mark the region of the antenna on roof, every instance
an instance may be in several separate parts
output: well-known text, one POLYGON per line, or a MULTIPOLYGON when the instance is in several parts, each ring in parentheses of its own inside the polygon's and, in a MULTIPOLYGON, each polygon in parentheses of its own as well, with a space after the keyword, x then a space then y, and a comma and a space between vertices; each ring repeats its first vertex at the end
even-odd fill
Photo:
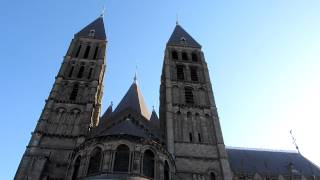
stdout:
POLYGON ((299 154, 300 154, 299 148, 296 142, 296 138, 294 136, 292 132, 292 128, 290 131, 290 132, 293 142, 294 145, 299 154))

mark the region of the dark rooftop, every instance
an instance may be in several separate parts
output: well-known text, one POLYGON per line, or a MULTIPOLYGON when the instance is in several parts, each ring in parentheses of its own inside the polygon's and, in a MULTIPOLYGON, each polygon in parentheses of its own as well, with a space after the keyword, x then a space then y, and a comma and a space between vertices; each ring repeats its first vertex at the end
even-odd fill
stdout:
POLYGON ((227 148, 227 152, 229 157, 229 161, 231 168, 233 172, 242 173, 246 173, 251 174, 258 173, 264 175, 280 175, 278 174, 286 175, 290 174, 290 165, 291 163, 292 173, 298 175, 311 176, 315 175, 316 176, 320 176, 320 169, 314 164, 300 154, 296 152, 282 151, 277 151, 258 149, 233 148, 232 148, 227 148))
POLYGON ((150 114, 147 107, 141 92, 135 80, 125 95, 120 102, 116 108, 113 113, 114 115, 128 108, 130 108, 135 111, 139 113, 143 116, 148 120, 149 120, 150 116, 150 114))
POLYGON ((104 25, 103 19, 101 16, 95 20, 85 27, 82 30, 75 34, 75 37, 91 37, 90 35, 92 30, 94 31, 94 35, 93 38, 98 39, 100 39, 105 40, 106 38, 105 30, 104 25))
POLYGON ((190 36, 181 26, 177 24, 168 42, 167 41, 167 45, 182 46, 186 46, 198 48, 201 48, 201 45, 190 36))

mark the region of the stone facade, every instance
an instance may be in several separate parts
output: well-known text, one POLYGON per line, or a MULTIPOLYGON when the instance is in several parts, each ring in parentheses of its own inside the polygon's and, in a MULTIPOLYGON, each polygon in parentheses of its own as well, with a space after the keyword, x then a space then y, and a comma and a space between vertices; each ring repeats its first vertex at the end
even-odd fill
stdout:
POLYGON ((37 180, 116 179, 145 180, 149 179, 160 180, 289 180, 297 179, 310 180, 320 179, 320 169, 298 153, 274 153, 268 152, 226 149, 224 143, 218 115, 207 65, 201 47, 181 26, 177 25, 166 46, 160 86, 160 119, 154 110, 150 114, 144 102, 144 99, 135 78, 128 91, 113 112, 112 104, 100 118, 101 100, 103 93, 103 80, 106 67, 105 55, 107 42, 102 17, 99 17, 80 31, 75 35, 65 56, 49 96, 18 168, 14 180, 37 180))
POLYGON ((49 96, 47 100, 36 127, 18 168, 15 179, 64 179, 75 148, 83 143, 90 129, 97 124, 100 112, 103 87, 103 80, 105 69, 105 57, 106 41, 103 39, 99 39, 87 37, 80 37, 75 35, 65 56, 49 96))
POLYGON ((190 35, 177 25, 166 47, 160 87, 160 116, 161 128, 166 137, 166 143, 169 151, 175 158, 177 179, 209 179, 213 173, 216 179, 231 179, 231 173, 223 140, 221 129, 211 86, 208 70, 203 53, 199 44, 194 41, 190 35))

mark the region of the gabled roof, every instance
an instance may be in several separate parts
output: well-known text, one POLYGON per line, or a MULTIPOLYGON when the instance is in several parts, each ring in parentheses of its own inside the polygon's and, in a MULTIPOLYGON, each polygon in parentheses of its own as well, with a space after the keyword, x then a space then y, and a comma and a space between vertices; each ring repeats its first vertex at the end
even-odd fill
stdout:
POLYGON ((201 45, 190 36, 179 24, 177 24, 168 42, 167 41, 167 45, 182 46, 186 46, 198 48, 201 48, 201 45))
POLYGON ((122 99, 116 108, 113 113, 114 115, 121 112, 128 108, 129 108, 144 116, 148 121, 150 117, 150 114, 147 107, 141 92, 140 89, 137 84, 135 80, 132 85, 130 87, 126 94, 122 99))
POLYGON ((292 173, 298 175, 311 176, 315 175, 316 176, 320 176, 320 169, 314 164, 308 160, 300 154, 295 152, 276 151, 268 150, 250 149, 238 148, 227 148, 227 151, 231 168, 234 173, 246 173, 253 174, 258 173, 262 175, 280 175, 278 174, 286 175, 290 174, 290 163, 292 166, 292 173))
POLYGON ((75 37, 89 37, 91 30, 94 30, 94 38, 96 39, 100 39, 105 40, 106 38, 105 30, 104 25, 103 19, 101 16, 95 20, 81 30, 77 33, 76 32, 75 37))

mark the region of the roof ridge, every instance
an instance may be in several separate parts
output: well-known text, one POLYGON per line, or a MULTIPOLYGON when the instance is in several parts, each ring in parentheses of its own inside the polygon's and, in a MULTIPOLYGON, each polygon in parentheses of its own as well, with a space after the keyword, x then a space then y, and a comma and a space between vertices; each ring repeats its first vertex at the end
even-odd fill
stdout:
POLYGON ((281 152, 286 153, 299 154, 299 153, 293 150, 287 150, 273 149, 263 148, 259 148, 243 147, 227 146, 226 145, 226 149, 242 150, 258 151, 271 152, 281 152))

